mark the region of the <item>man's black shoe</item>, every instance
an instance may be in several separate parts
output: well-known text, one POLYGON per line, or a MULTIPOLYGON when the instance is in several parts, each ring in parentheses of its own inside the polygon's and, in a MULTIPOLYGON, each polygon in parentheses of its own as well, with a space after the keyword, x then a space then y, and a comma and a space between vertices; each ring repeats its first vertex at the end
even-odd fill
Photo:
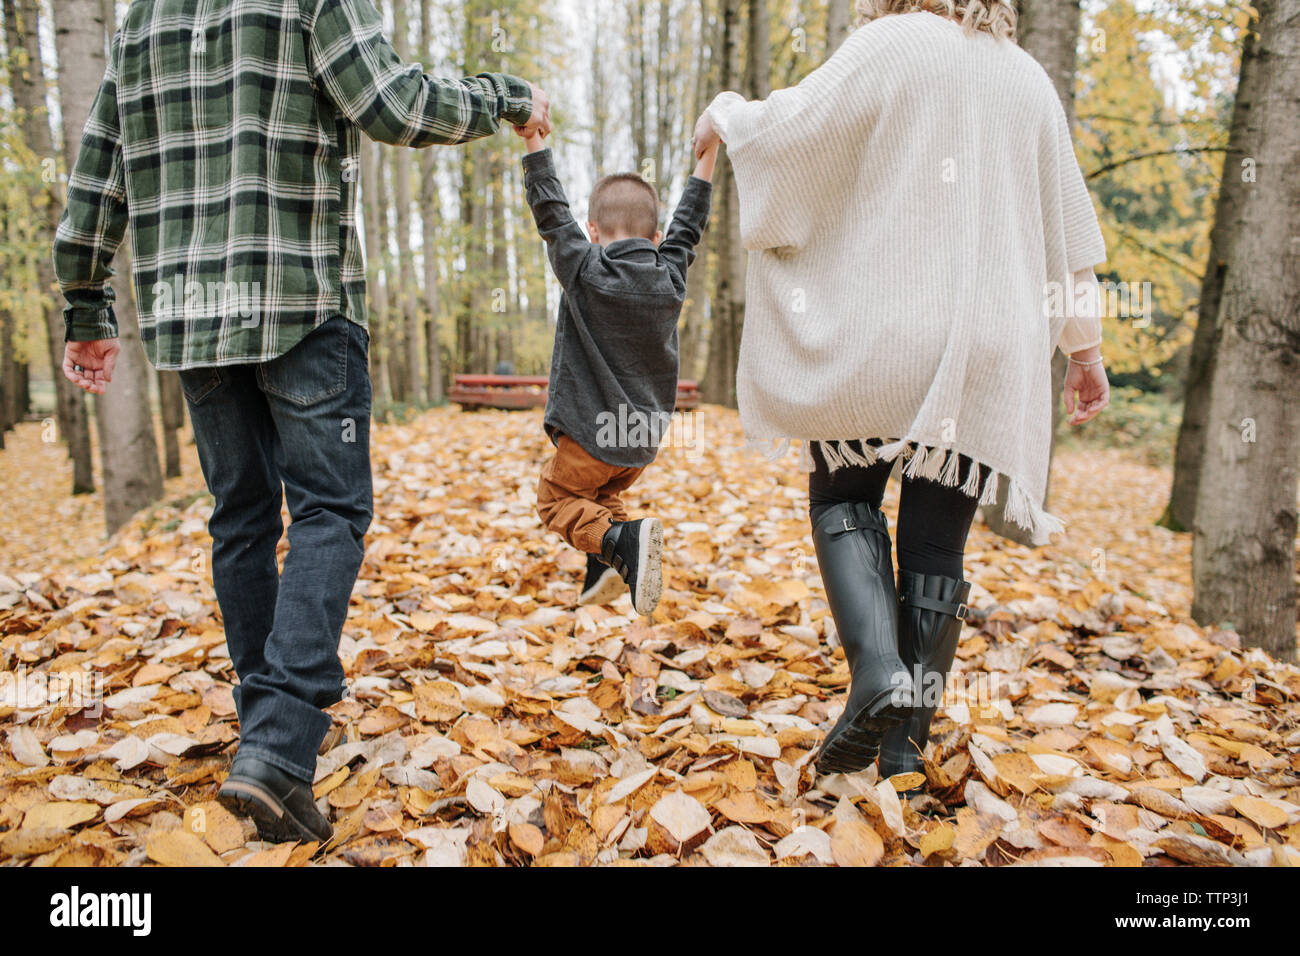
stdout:
POLYGON ((631 592, 633 608, 641 615, 651 615, 656 608, 662 592, 662 554, 663 532, 661 522, 655 517, 626 522, 615 522, 602 538, 602 558, 620 574, 627 583, 631 592))
POLYGON ((238 757, 230 774, 219 790, 218 801, 233 814, 253 819, 262 840, 275 843, 292 842, 326 842, 332 835, 332 827, 316 808, 310 783, 293 777, 273 765, 253 757, 238 757))
POLYGON ((578 601, 578 605, 607 605, 617 599, 623 591, 623 582, 619 573, 595 554, 588 554, 587 559, 586 575, 578 601))

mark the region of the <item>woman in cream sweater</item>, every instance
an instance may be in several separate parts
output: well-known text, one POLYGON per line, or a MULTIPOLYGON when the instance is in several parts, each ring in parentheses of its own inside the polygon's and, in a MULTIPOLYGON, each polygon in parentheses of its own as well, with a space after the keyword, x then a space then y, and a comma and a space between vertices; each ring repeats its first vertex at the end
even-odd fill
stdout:
POLYGON ((1070 355, 1064 400, 1072 425, 1089 420, 1108 404, 1094 266, 1105 259, 1104 241, 1075 156, 1064 112, 1047 73, 1014 42, 1015 9, 1003 0, 857 0, 858 26, 833 56, 796 86, 752 102, 731 91, 719 94, 696 125, 696 154, 723 140, 732 164, 740 200, 740 231, 748 255, 747 299, 736 387, 746 436, 778 453, 799 440, 809 474, 812 535, 830 606, 850 668, 851 686, 843 713, 824 739, 816 763, 821 772, 857 772, 879 758, 882 777, 918 769, 967 610, 962 558, 974 511, 997 500, 999 482, 1007 483, 1006 515, 1044 541, 1063 524, 1042 509, 1051 437, 1051 357, 1056 347, 1070 355), (881 500, 895 458, 906 459, 900 492, 897 584, 881 500))

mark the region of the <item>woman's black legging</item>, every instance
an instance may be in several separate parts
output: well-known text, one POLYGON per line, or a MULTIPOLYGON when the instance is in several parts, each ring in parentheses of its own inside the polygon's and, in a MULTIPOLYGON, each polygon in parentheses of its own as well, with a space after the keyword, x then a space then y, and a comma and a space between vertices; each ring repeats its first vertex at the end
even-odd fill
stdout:
MULTIPOLYGON (((899 568, 921 574, 937 574, 963 579, 963 559, 965 544, 978 504, 976 499, 960 491, 974 463, 967 456, 960 456, 958 485, 949 487, 931 479, 903 477, 901 486, 896 541, 899 568)), ((838 503, 865 502, 875 508, 880 508, 893 461, 878 461, 870 465, 846 465, 830 472, 818 445, 814 443, 812 452, 815 468, 809 479, 810 517, 814 524, 826 509, 838 503)), ((981 484, 988 479, 988 466, 981 466, 981 484)), ((868 444, 879 445, 881 440, 871 440, 868 444)))

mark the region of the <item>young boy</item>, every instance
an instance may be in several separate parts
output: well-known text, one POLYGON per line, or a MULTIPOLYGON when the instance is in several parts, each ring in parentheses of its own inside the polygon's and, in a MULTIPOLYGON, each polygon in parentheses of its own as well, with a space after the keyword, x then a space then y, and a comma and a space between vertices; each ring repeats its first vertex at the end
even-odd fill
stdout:
POLYGON ((542 469, 538 487, 538 513, 545 525, 589 557, 579 604, 605 604, 618 597, 620 576, 628 585, 636 613, 651 615, 662 591, 662 524, 656 517, 629 520, 620 497, 656 457, 659 441, 675 409, 678 373, 677 323, 686 293, 686 275, 708 217, 716 146, 702 155, 687 183, 665 238, 658 229, 658 199, 654 188, 637 174, 608 175, 596 183, 589 201, 588 240, 574 219, 541 135, 521 133, 528 149, 523 161, 527 199, 563 292, 557 321, 544 426, 557 451, 542 469))

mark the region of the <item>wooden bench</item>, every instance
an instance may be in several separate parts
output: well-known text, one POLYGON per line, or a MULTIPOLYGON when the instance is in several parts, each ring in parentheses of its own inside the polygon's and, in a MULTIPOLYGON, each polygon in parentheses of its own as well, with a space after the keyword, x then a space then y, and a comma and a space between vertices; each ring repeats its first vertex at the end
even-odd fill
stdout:
MULTIPOLYGON (((542 376, 456 374, 448 394, 449 401, 460 405, 464 412, 485 408, 515 410, 545 406, 547 398, 548 377, 542 376)), ((676 410, 689 410, 698 407, 700 401, 698 383, 693 380, 678 380, 676 410)))

